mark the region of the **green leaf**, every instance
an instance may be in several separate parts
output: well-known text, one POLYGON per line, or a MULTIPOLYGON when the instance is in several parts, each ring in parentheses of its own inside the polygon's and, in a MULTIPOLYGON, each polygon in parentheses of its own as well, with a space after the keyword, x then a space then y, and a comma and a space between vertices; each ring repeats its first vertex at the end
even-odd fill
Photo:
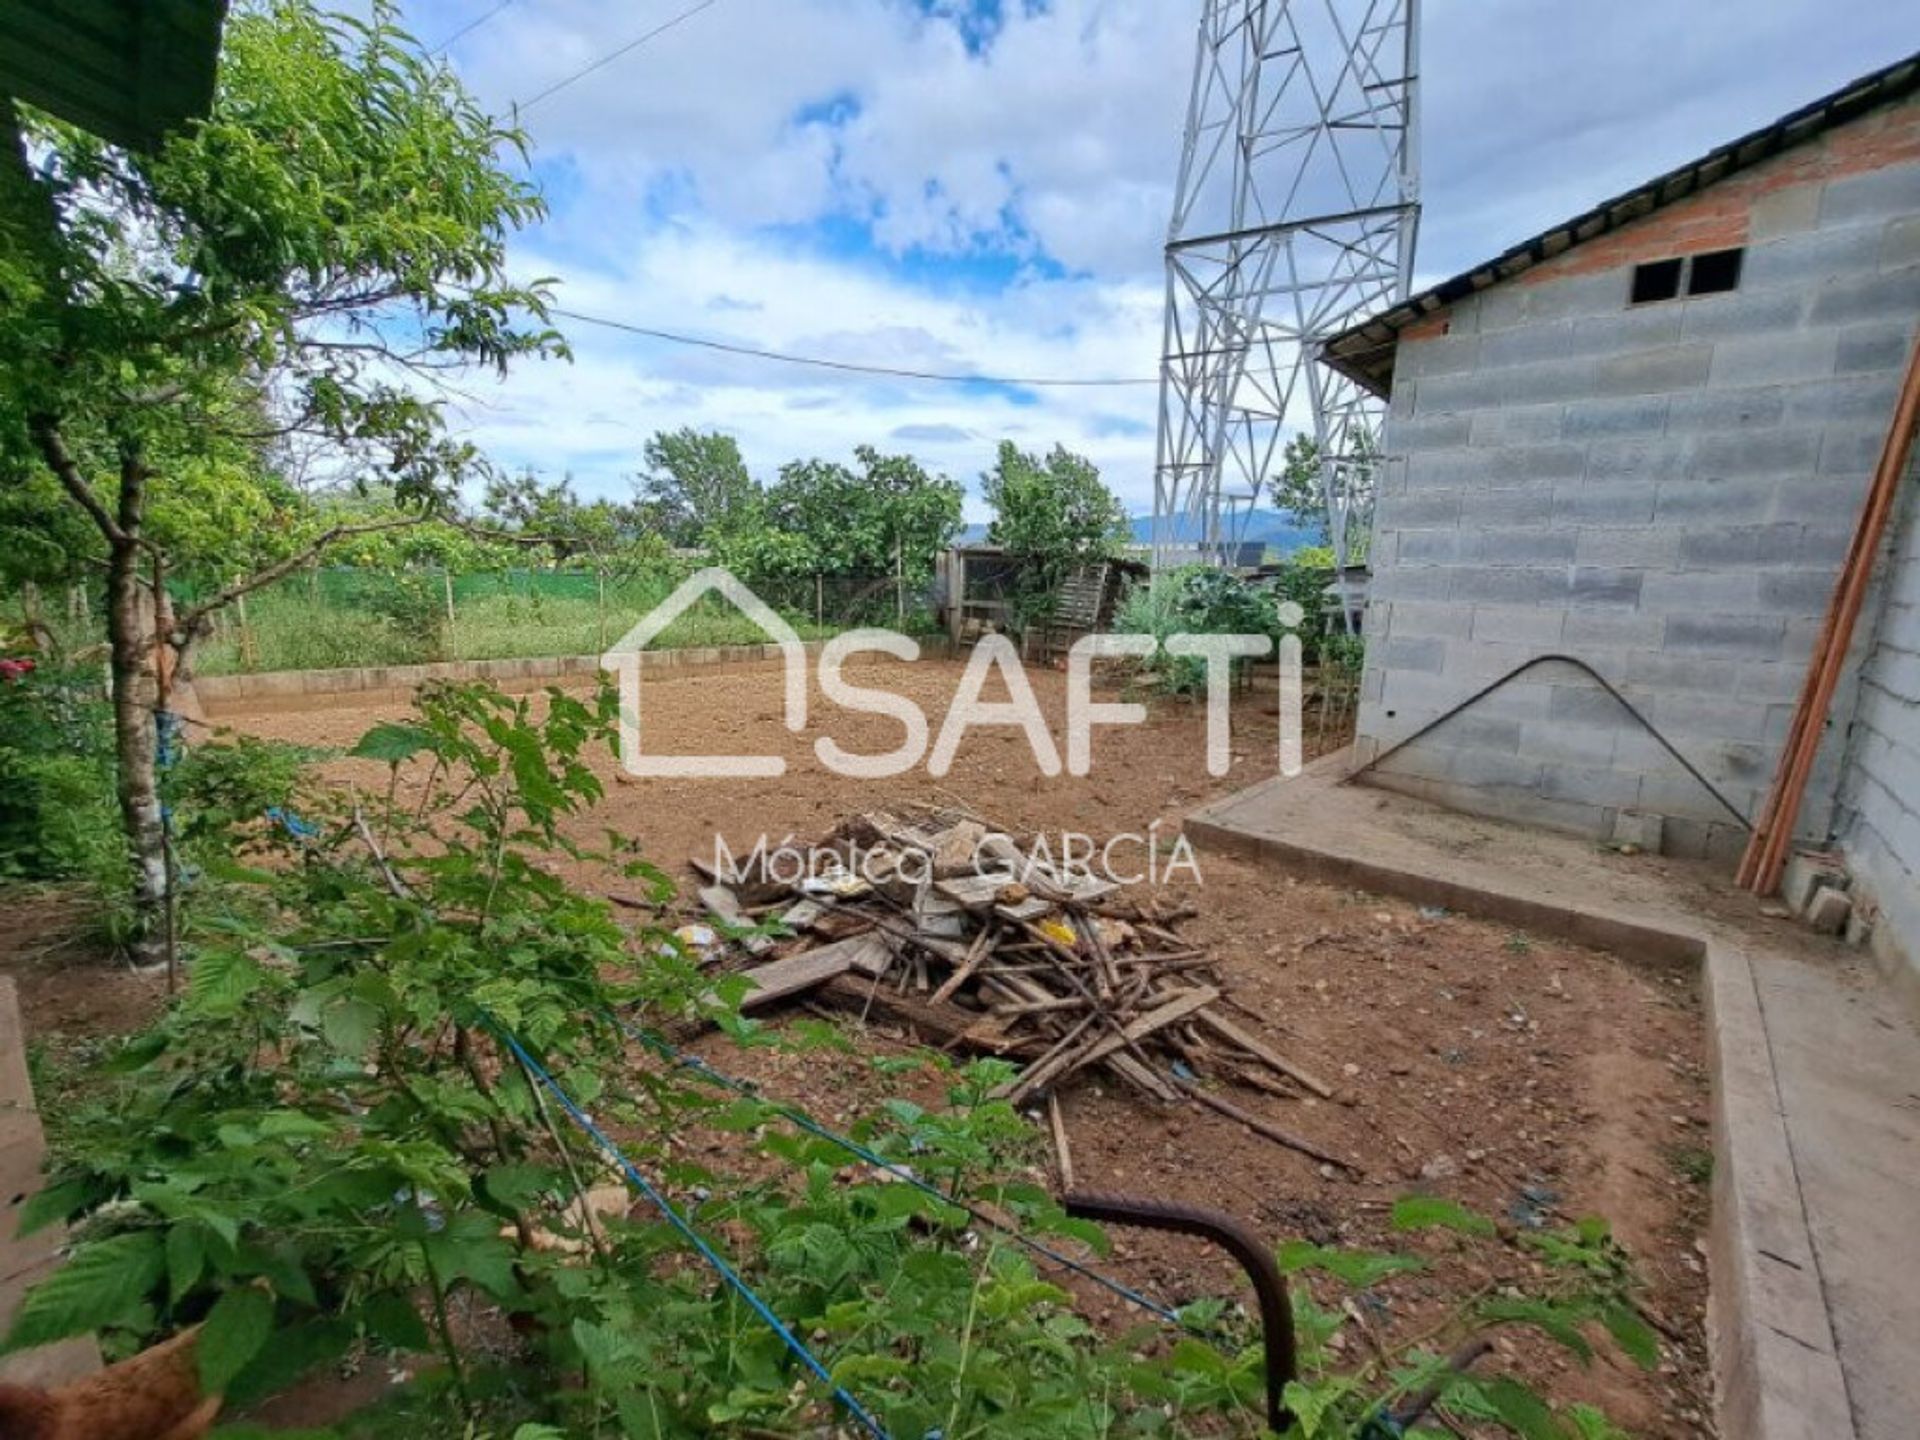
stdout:
POLYGON ((1567 1433, 1555 1417, 1547 1403, 1528 1387, 1507 1377, 1498 1377, 1483 1383, 1479 1388, 1480 1393, 1504 1427, 1527 1440, 1568 1440, 1567 1433))
POLYGON ((435 744, 433 733, 421 727, 383 722, 367 731, 349 753, 351 757, 398 765, 435 744))
POLYGON ((258 1132, 262 1137, 293 1139, 320 1139, 333 1135, 333 1126, 318 1118, 293 1110, 282 1109, 269 1111, 259 1117, 258 1132))
POLYGON ((344 1355, 355 1337, 352 1327, 335 1318, 309 1320, 275 1332, 271 1346, 263 1346, 249 1365, 233 1380, 228 1391, 229 1408, 237 1410, 284 1390, 316 1366, 344 1355))
POLYGON ((75 1178, 49 1185, 28 1198, 19 1211, 16 1234, 24 1237, 51 1224, 64 1220, 82 1208, 93 1193, 93 1187, 86 1179, 75 1178))
POLYGON ((245 1286, 225 1292, 207 1315, 196 1346, 202 1387, 208 1394, 224 1394, 229 1384, 263 1347, 273 1328, 274 1301, 264 1292, 251 1286, 245 1286))
POLYGON ((248 998, 264 983, 265 975, 261 968, 250 956, 238 949, 213 948, 201 951, 190 965, 187 992, 191 1005, 209 1017, 222 1018, 237 1014, 248 998))
POLYGON ((1423 1268, 1420 1260, 1409 1256, 1340 1250, 1316 1245, 1307 1241, 1290 1241, 1282 1244, 1277 1251, 1277 1261, 1284 1274, 1307 1270, 1320 1270, 1337 1278, 1356 1289, 1368 1288, 1396 1273, 1417 1271, 1423 1268))
POLYGON ((1574 1404, 1566 1408, 1566 1418, 1572 1422, 1580 1440, 1632 1440, 1627 1432, 1617 1427, 1604 1413, 1587 1404, 1574 1404))
POLYGON ((1594 1315, 1590 1306, 1581 1304, 1564 1304, 1544 1299, 1521 1297, 1490 1299, 1477 1308, 1482 1319, 1495 1323, 1526 1325, 1542 1332, 1585 1361, 1592 1359, 1592 1347, 1579 1328, 1594 1315))
POLYGON ((575 1319, 570 1331, 592 1379, 602 1386, 618 1387, 633 1383, 644 1372, 643 1353, 631 1338, 614 1328, 596 1324, 584 1319, 575 1319))
POLYGON ((132 1073, 149 1065, 167 1050, 171 1039, 163 1030, 155 1030, 129 1041, 101 1067, 104 1073, 117 1075, 132 1073))
POLYGON ((341 1053, 355 1059, 364 1058, 379 1033, 382 1016, 378 1008, 362 999, 348 997, 329 1007, 322 1015, 322 1031, 328 1043, 341 1053))
POLYGON ((115 1322, 149 1294, 166 1270, 163 1238, 158 1230, 140 1230, 117 1235, 83 1246, 28 1293, 17 1314, 0 1352, 25 1349, 82 1334, 115 1322))
POLYGON ((205 1243, 200 1227, 191 1221, 174 1225, 166 1235, 166 1263, 170 1301, 176 1305, 199 1281, 205 1266, 205 1243))
POLYGON ((1447 1199, 1422 1195, 1408 1195, 1396 1200, 1392 1212, 1393 1227, 1400 1230, 1446 1229, 1477 1237, 1488 1237, 1496 1234, 1496 1227, 1491 1220, 1447 1199))
POLYGON ((1335 1379, 1316 1383, 1289 1381, 1285 1387, 1284 1399, 1304 1440, 1312 1440, 1322 1434, 1327 1416, 1351 1388, 1351 1380, 1335 1379))
POLYGON ((1652 1370, 1660 1359, 1660 1346, 1656 1334, 1631 1304, 1620 1303, 1606 1306, 1600 1311, 1602 1323, 1621 1349, 1643 1369, 1652 1370))
POLYGON ((245 865, 227 856, 209 855, 200 862, 205 873, 211 878, 228 884, 263 886, 272 884, 277 879, 272 871, 245 865))
POLYGON ((406 1296, 393 1292, 385 1292, 368 1297, 360 1306, 357 1314, 370 1336, 393 1349, 401 1351, 425 1351, 431 1348, 432 1340, 425 1323, 406 1296))
POLYGON ((529 1163, 508 1163, 494 1166, 486 1171, 483 1178, 486 1192, 496 1203, 517 1211, 529 1206, 555 1187, 559 1172, 551 1167, 529 1163))

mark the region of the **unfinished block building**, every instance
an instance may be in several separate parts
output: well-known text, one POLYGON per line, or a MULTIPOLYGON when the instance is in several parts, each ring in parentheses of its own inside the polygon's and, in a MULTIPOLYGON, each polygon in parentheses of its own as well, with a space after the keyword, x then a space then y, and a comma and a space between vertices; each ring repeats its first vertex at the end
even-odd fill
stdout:
MULTIPOLYGON (((1356 761, 1383 758, 1367 779, 1459 808, 1605 836, 1625 811, 1659 817, 1671 852, 1736 855, 1772 780, 1797 696, 1893 414, 1920 316, 1920 56, 1893 65, 1562 225, 1335 338, 1322 358, 1391 399, 1373 550, 1373 600, 1356 761), (1479 691, 1531 661, 1541 661, 1463 708, 1479 691)), ((1799 836, 1839 847, 1891 944, 1920 953, 1920 531, 1909 473, 1800 816, 1799 836)))

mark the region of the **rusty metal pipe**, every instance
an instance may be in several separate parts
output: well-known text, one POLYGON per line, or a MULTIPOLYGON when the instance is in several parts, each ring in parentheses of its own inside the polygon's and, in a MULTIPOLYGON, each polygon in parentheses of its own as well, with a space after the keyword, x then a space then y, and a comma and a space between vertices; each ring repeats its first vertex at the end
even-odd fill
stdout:
POLYGON ((1276 1432, 1284 1432, 1292 1420, 1284 1404, 1285 1385, 1296 1376, 1296 1348, 1286 1282, 1266 1241, 1244 1221, 1218 1210, 1105 1193, 1071 1192, 1061 1199, 1068 1215, 1103 1223, 1187 1234, 1212 1241, 1232 1255, 1241 1265, 1258 1297, 1266 1372, 1268 1425, 1276 1432))

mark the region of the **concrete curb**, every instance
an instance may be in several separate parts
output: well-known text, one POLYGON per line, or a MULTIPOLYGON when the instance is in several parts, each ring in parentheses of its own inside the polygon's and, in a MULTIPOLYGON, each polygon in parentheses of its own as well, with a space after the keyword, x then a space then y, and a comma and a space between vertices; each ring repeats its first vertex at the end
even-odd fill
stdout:
MULTIPOLYGON (((196 677, 192 686, 202 705, 228 705, 261 699, 372 692, 410 692, 425 682, 486 680, 507 687, 599 674, 601 667, 599 654, 518 659, 473 660, 413 665, 364 667, 329 670, 287 671, 196 677)), ((783 653, 779 644, 768 644, 648 650, 638 652, 643 670, 675 670, 716 665, 780 662, 783 653)), ((917 636, 923 658, 947 658, 954 648, 945 636, 917 636)), ((803 641, 804 652, 816 658, 828 641, 803 641)))
MULTIPOLYGON (((0 976, 0 1204, 7 1218, 0 1225, 0 1335, 9 1330, 24 1293, 59 1265, 64 1229, 52 1225, 23 1238, 16 1235, 17 1217, 27 1200, 42 1189, 45 1142, 26 1063, 25 1036, 13 979, 0 976)), ((102 1359, 92 1337, 81 1337, 0 1358, 0 1382, 32 1386, 54 1386, 99 1370, 102 1359)))
MULTIPOLYGON (((247 700, 322 694, 412 690, 425 682, 486 680, 505 685, 597 674, 601 670, 599 654, 521 659, 455 661, 442 663, 195 677, 194 687, 202 704, 230 704, 247 700)), ((782 653, 779 645, 769 644, 639 651, 643 669, 672 669, 705 665, 778 661, 782 653)), ((808 655, 817 655, 825 641, 804 642, 808 655)))
MULTIPOLYGON (((1708 1341, 1713 1364, 1720 1435, 1730 1440, 1845 1440, 1856 1433, 1786 1125, 1769 1039, 1748 954, 1725 938, 1613 912, 1342 852, 1325 843, 1236 830, 1226 815, 1256 792, 1248 791, 1195 811, 1183 829, 1198 846, 1281 861, 1298 874, 1529 928, 1591 946, 1702 966, 1713 1095, 1714 1175, 1709 1237, 1708 1341)), ((1323 781, 1339 779, 1345 758, 1331 755, 1308 770, 1323 781)))
POLYGON ((1716 1382, 1720 1435, 1761 1440, 1841 1440, 1856 1433, 1802 1197, 1755 977, 1746 954, 1716 941, 1708 945, 1704 984, 1713 1090, 1714 1171, 1710 1228, 1708 1336, 1716 1382))

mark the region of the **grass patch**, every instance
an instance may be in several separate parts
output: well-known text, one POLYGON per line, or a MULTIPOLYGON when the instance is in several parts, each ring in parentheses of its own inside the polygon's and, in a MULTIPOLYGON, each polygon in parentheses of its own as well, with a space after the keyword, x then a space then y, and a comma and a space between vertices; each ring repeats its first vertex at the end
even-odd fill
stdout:
MULTIPOLYGON (((604 613, 594 595, 498 593, 456 599, 452 622, 447 617, 443 590, 436 576, 429 587, 435 595, 369 592, 345 601, 307 592, 302 583, 250 599, 245 628, 234 619, 198 652, 197 672, 208 675, 254 672, 596 654, 619 639, 672 592, 670 580, 644 578, 609 587, 604 613)), ((650 648, 693 648, 764 643, 769 637, 748 617, 718 597, 707 596, 677 618, 650 648)), ((855 623, 891 623, 893 618, 833 617, 821 625, 810 615, 788 612, 785 617, 803 639, 825 638, 855 623)), ((928 616, 909 617, 909 628, 925 628, 928 616)))

